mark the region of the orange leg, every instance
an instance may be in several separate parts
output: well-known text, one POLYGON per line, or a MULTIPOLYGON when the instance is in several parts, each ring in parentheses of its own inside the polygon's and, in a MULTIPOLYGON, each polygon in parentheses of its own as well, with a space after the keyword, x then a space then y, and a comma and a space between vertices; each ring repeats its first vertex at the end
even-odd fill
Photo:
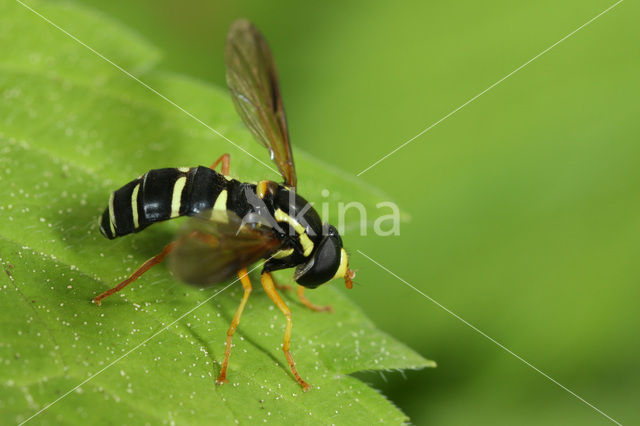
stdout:
POLYGON ((129 284, 136 280, 154 266, 160 263, 176 246, 178 242, 174 241, 163 248, 162 252, 148 260, 135 271, 131 276, 114 287, 101 294, 92 300, 100 307, 102 299, 103 299, 121 290, 129 284))
POLYGON ((238 276, 242 284, 244 291, 243 297, 231 323, 227 333, 227 337, 225 355, 219 376, 216 382, 219 385, 227 382, 226 375, 231 349, 232 338, 238 325, 239 325, 241 316, 252 290, 251 282, 246 268, 239 270, 238 272, 238 276))
POLYGON ((276 289, 278 290, 285 291, 290 291, 294 288, 291 285, 287 284, 281 284, 275 280, 275 279, 272 274, 272 280, 276 289))
POLYGON ((289 351, 290 347, 291 332, 292 326, 292 320, 291 311, 279 295, 276 290, 271 274, 267 272, 262 274, 261 279, 262 286, 267 294, 285 316, 287 321, 283 344, 283 349, 288 363, 296 380, 302 387, 305 392, 311 388, 311 386, 301 378, 295 367, 295 363, 292 356, 289 351))
POLYGON ((319 312, 324 311, 333 312, 333 307, 329 305, 323 306, 319 306, 314 304, 305 297, 304 292, 305 287, 298 285, 297 290, 297 295, 303 305, 312 310, 319 312))
POLYGON ((215 168, 218 164, 222 163, 221 170, 222 174, 228 176, 230 171, 230 155, 227 153, 225 153, 213 163, 210 167, 211 169, 215 169, 215 168))
POLYGON ((291 285, 287 284, 281 284, 277 282, 274 281, 274 285, 277 290, 285 291, 289 291, 293 290, 293 287, 291 285))

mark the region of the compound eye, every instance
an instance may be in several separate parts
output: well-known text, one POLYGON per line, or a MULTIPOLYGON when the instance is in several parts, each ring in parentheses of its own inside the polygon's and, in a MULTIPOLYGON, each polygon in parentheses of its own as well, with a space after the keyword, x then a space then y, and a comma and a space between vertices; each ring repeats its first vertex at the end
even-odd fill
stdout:
POLYGON ((341 259, 341 251, 342 247, 340 237, 336 235, 329 235, 321 241, 314 254, 308 262, 297 267, 294 276, 294 280, 299 284, 309 288, 314 288, 332 279, 335 275, 340 265, 341 259))

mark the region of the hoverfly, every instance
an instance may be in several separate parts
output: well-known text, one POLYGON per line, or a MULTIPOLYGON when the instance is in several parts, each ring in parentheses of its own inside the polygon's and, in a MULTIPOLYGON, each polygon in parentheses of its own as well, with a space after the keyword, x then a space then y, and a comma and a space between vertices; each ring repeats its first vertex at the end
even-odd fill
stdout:
POLYGON ((349 260, 338 231, 331 225, 323 224, 316 210, 303 198, 296 193, 297 180, 284 109, 272 54, 262 34, 248 20, 238 20, 230 26, 225 49, 226 79, 236 110, 257 141, 268 149, 284 181, 283 185, 266 179, 255 184, 241 182, 229 177, 230 156, 226 153, 209 167, 169 168, 151 170, 112 193, 107 207, 99 220, 101 234, 110 239, 140 231, 153 223, 183 216, 191 216, 180 237, 142 265, 128 278, 113 288, 94 298, 95 303, 122 289, 168 256, 171 270, 182 281, 199 285, 209 285, 223 282, 237 275, 244 289, 243 297, 228 330, 225 355, 217 383, 225 383, 232 339, 252 289, 246 268, 262 259, 266 259, 261 274, 261 283, 266 293, 286 317, 287 323, 283 344, 285 356, 295 378, 305 391, 311 386, 299 376, 289 349, 292 323, 290 310, 277 291, 278 286, 271 275, 273 271, 295 267, 294 279, 298 285, 297 294, 304 305, 316 311, 331 309, 314 305, 304 296, 304 288, 314 288, 335 278, 343 278, 350 289, 355 273, 349 269, 349 260), (214 170, 220 163, 221 174, 214 170))

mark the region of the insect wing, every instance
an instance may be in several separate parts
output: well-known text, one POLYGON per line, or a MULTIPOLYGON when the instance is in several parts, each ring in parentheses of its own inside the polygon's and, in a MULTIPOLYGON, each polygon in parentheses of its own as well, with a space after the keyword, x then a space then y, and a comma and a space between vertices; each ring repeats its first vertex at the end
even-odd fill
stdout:
POLYGON ((248 20, 237 20, 232 25, 229 31, 225 48, 226 78, 236 109, 246 125, 258 141, 270 151, 271 157, 277 165, 286 185, 296 188, 297 180, 286 121, 285 111, 279 89, 276 67, 270 49, 260 32, 248 20))
POLYGON ((174 276, 187 283, 203 286, 222 282, 234 276, 238 271, 251 265, 266 256, 276 251, 283 244, 273 229, 260 223, 246 224, 241 221, 239 217, 232 212, 226 211, 209 210, 191 219, 185 223, 176 247, 170 255, 169 260, 169 266, 174 276))

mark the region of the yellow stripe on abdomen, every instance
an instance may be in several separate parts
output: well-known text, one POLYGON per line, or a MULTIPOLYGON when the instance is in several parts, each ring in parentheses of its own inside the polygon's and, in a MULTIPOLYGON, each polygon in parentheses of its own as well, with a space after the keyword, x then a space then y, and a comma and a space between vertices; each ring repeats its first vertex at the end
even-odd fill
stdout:
POLYGON ((216 200, 214 204, 213 209, 215 211, 226 211, 227 209, 227 202, 228 194, 227 190, 223 190, 219 195, 216 200))
POLYGON ((173 218, 178 217, 180 212, 182 193, 186 184, 187 178, 186 176, 182 176, 177 179, 174 185, 172 197, 171 208, 171 212, 170 217, 173 218))
POLYGON ((131 205, 134 228, 136 230, 139 226, 139 220, 137 204, 140 185, 140 183, 138 183, 135 187, 132 193, 131 200, 131 205))
POLYGON ((227 208, 227 204, 228 194, 227 190, 222 190, 216 199, 213 208, 211 212, 211 219, 221 220, 226 223, 228 223, 228 219, 226 215, 216 216, 216 212, 226 212, 227 208))
POLYGON ((110 196, 109 204, 108 208, 109 212, 109 219, 110 224, 111 234, 115 236, 116 235, 115 226, 115 219, 114 204, 115 192, 112 192, 110 196))

